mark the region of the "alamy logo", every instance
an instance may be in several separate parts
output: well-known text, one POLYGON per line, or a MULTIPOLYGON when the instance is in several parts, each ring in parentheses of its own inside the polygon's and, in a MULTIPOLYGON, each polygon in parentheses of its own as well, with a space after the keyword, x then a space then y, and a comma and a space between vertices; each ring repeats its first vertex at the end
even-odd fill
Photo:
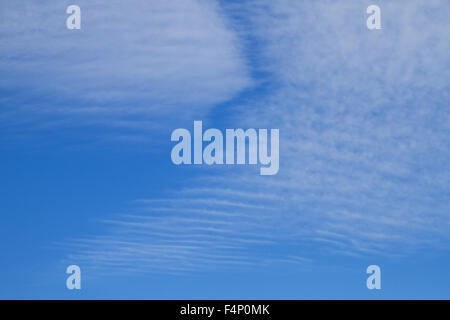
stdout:
POLYGON ((204 163, 208 165, 217 164, 221 165, 245 164, 247 159, 249 164, 261 164, 260 175, 276 175, 279 169, 279 129, 270 129, 270 154, 269 156, 268 135, 268 129, 262 129, 257 130, 253 129, 226 129, 225 138, 226 145, 224 158, 224 137, 220 130, 212 128, 206 130, 203 134, 202 121, 194 121, 193 154, 193 163, 191 149, 192 145, 191 134, 189 130, 180 128, 173 131, 171 137, 171 141, 179 141, 172 149, 171 156, 172 162, 177 165, 184 164, 195 164, 199 165, 204 163), (203 142, 210 142, 204 149, 203 142), (245 153, 248 145, 248 157, 245 153))
POLYGON ((66 279, 66 285, 67 289, 71 290, 75 289, 80 290, 81 288, 81 270, 79 266, 75 265, 71 265, 67 267, 66 272, 66 273, 71 275, 66 279))
POLYGON ((371 30, 378 30, 382 28, 381 25, 381 10, 379 6, 375 5, 371 5, 366 9, 367 14, 371 14, 367 19, 366 24, 368 29, 371 30))
POLYGON ((77 30, 81 29, 81 10, 79 6, 75 5, 72 5, 67 8, 66 13, 71 15, 67 18, 66 23, 67 29, 72 30, 77 29, 77 30))
POLYGON ((381 270, 379 266, 377 265, 369 265, 366 270, 367 274, 371 274, 367 279, 366 284, 367 288, 371 290, 375 289, 380 290, 381 288, 381 270))

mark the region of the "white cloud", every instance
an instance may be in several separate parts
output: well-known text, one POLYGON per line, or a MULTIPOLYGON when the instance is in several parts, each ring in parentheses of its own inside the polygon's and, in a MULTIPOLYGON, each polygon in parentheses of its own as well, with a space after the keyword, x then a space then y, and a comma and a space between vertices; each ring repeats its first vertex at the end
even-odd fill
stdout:
POLYGON ((191 0, 166 1, 160 0, 145 1, 139 0, 126 1, 110 0, 92 1, 80 0, 76 2, 82 9, 82 30, 67 30, 65 24, 68 1, 35 1, 29 2, 1 1, 0 9, 0 71, 3 75, 0 81, 0 89, 11 91, 11 95, 2 100, 14 110, 24 106, 27 111, 55 112, 88 117, 135 114, 145 114, 152 118, 163 116, 167 119, 205 113, 217 104, 232 98, 250 84, 245 63, 236 45, 237 38, 229 29, 215 1, 191 0))
MULTIPOLYGON (((156 242, 169 237, 179 240, 218 236, 223 237, 212 245, 202 247, 201 252, 212 252, 216 245, 231 245, 236 237, 271 241, 271 245, 263 248, 247 245, 234 252, 234 256, 256 264, 264 264, 268 260, 285 261, 292 255, 296 262, 322 255, 327 257, 331 254, 361 256, 408 254, 416 250, 448 249, 450 166, 449 61, 450 22, 448 15, 450 4, 446 1, 391 1, 381 4, 383 30, 368 31, 365 23, 368 1, 325 1, 295 2, 286 0, 245 3, 234 6, 231 10, 250 20, 244 22, 259 44, 253 63, 262 71, 271 73, 265 80, 272 85, 263 94, 234 108, 239 111, 231 127, 280 128, 280 172, 274 177, 259 177, 251 168, 217 171, 194 182, 191 194, 185 190, 173 195, 174 201, 147 202, 148 208, 138 213, 142 216, 168 213, 177 217, 198 216, 228 220, 232 225, 207 229, 213 234, 197 234, 199 226, 173 219, 151 225, 128 225, 130 217, 123 217, 121 226, 111 232, 126 237, 137 229, 162 237, 150 240, 141 237, 136 243, 156 242), (247 207, 226 204, 247 203, 247 207)), ((181 268, 196 253, 184 252, 182 256, 185 260, 174 262, 181 268)), ((94 257, 97 252, 81 251, 77 257, 94 257)), ((111 254, 123 251, 116 246, 105 244, 111 254)), ((178 253, 174 252, 170 259, 177 259, 178 253)))
MULTIPOLYGON (((335 241, 355 252, 377 248, 378 252, 400 252, 425 244, 441 248, 450 228, 448 217, 450 210, 447 191, 449 187, 450 117, 448 106, 450 80, 450 22, 446 17, 450 11, 448 1, 398 1, 380 2, 383 30, 369 31, 365 23, 365 10, 371 1, 323 1, 310 2, 272 1, 254 11, 250 9, 258 35, 265 44, 264 66, 278 82, 278 86, 262 104, 250 109, 246 124, 255 127, 255 120, 263 127, 280 127, 280 172, 278 178, 267 181, 268 189, 285 195, 289 223, 279 222, 281 227, 316 233, 321 230, 331 231, 324 240, 335 241), (260 118, 256 120, 254 116, 257 109, 260 118)), ((247 183, 254 179, 246 178, 247 183)))

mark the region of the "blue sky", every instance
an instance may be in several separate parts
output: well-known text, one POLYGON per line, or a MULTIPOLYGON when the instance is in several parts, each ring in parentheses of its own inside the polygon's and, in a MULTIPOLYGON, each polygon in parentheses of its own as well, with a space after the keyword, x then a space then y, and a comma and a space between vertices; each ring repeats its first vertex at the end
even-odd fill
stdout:
POLYGON ((124 299, 310 299, 450 298, 449 253, 450 121, 449 98, 450 60, 450 4, 446 0, 420 1, 207 1, 203 0, 151 1, 47 1, 18 3, 0 0, 0 139, 1 212, 0 237, 2 280, 0 298, 124 299), (256 166, 175 166, 170 160, 172 130, 182 127, 192 130, 193 120, 202 120, 205 128, 280 128, 280 170, 276 176, 260 176, 256 166), (65 268, 74 263, 82 269, 82 290, 65 289, 65 268), (381 7, 382 30, 369 31, 366 27, 366 8, 373 3, 381 7), (373 264, 381 266, 382 291, 366 289, 366 267, 373 264), (81 6, 82 30, 66 30, 66 9, 69 4, 81 6))

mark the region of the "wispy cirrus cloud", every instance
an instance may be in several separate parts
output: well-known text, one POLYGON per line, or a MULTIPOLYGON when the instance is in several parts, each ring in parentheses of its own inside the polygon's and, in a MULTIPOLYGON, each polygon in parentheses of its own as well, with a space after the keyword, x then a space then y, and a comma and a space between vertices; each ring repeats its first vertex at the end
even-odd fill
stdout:
POLYGON ((2 112, 5 124, 21 124, 25 119, 32 123, 50 117, 59 117, 68 122, 101 123, 113 126, 126 126, 147 130, 163 119, 175 121, 182 111, 183 118, 203 115, 216 105, 232 98, 251 84, 245 61, 238 47, 236 36, 229 28, 215 1, 189 0, 166 1, 154 0, 150 1, 134 0, 124 3, 120 1, 89 1, 81 0, 76 3, 81 7, 82 19, 81 30, 67 30, 65 24, 67 16, 66 9, 72 3, 68 1, 44 1, 23 3, 4 1, 0 2, 0 71, 4 76, 0 81, 2 112))
MULTIPOLYGON (((187 199, 180 198, 178 193, 173 194, 173 199, 164 200, 158 199, 138 200, 130 210, 130 213, 117 216, 113 219, 104 219, 100 222, 106 230, 104 236, 90 236, 71 240, 72 252, 67 259, 83 264, 87 268, 95 268, 105 272, 111 271, 130 272, 177 272, 198 271, 211 269, 246 268, 264 267, 269 264, 278 263, 291 258, 276 254, 276 250, 268 250, 277 247, 279 243, 270 232, 271 226, 268 222, 276 209, 270 201, 247 201, 243 196, 238 199, 224 201, 219 189, 214 199, 197 195, 187 199), (158 207, 153 204, 158 203, 158 207)), ((309 263, 309 259, 296 257, 291 263, 309 263)))
MULTIPOLYGON (((322 1, 309 2, 273 1, 224 4, 225 8, 244 19, 245 33, 257 39, 258 51, 254 53, 253 67, 267 75, 263 82, 271 84, 267 90, 234 108, 239 111, 231 126, 280 128, 280 172, 274 177, 259 177, 249 169, 234 169, 206 174, 168 198, 140 202, 139 214, 103 223, 115 227, 107 233, 115 239, 134 239, 125 248, 106 239, 97 249, 78 249, 76 258, 93 261, 101 249, 122 263, 131 263, 139 254, 126 255, 127 250, 168 240, 183 245, 192 245, 191 241, 205 241, 200 247, 198 242, 194 248, 164 248, 166 261, 158 260, 162 251, 151 251, 154 257, 152 266, 188 268, 196 261, 208 267, 204 256, 219 251, 222 257, 232 257, 244 263, 263 264, 268 261, 299 262, 314 260, 317 255, 350 255, 355 257, 410 254, 425 249, 448 250, 449 241, 450 126, 449 121, 450 23, 447 18, 450 7, 446 1, 392 1, 381 4, 383 30, 370 32, 365 26, 365 10, 370 3, 366 1, 322 1), (242 241, 264 241, 264 245, 256 247, 242 241), (223 246, 233 246, 229 251, 223 246)), ((231 259, 214 259, 208 256, 215 266, 226 266, 231 259)))
POLYGON ((449 111, 450 23, 445 17, 450 11, 450 5, 444 1, 402 1, 380 2, 383 30, 370 31, 365 28, 365 10, 371 1, 319 1, 304 3, 279 1, 262 4, 251 10, 255 31, 266 45, 262 60, 265 67, 279 83, 273 94, 260 105, 249 110, 253 115, 244 123, 279 126, 282 136, 279 178, 267 181, 268 188, 276 193, 282 193, 288 198, 290 222, 306 219, 310 230, 328 235, 316 238, 344 246, 355 252, 372 249, 397 252, 434 243, 435 248, 446 248, 448 243, 448 216, 450 211, 448 194, 450 165, 448 160, 450 141, 449 111), (253 113, 257 110, 260 117, 256 120, 253 113))

